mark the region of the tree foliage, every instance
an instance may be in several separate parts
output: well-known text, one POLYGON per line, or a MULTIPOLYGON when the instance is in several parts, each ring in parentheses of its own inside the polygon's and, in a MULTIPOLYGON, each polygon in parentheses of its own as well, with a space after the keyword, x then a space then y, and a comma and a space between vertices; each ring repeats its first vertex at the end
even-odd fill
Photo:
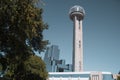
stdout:
POLYGON ((120 80, 120 72, 119 70, 117 80, 120 80))
POLYGON ((12 65, 8 68, 10 68, 7 73, 6 72, 5 78, 12 78, 10 77, 14 76, 14 79, 19 80, 17 79, 24 80, 46 80, 46 79, 48 75, 46 71, 44 61, 43 63, 42 59, 35 55, 31 55, 27 58, 29 59, 27 59, 23 62, 21 64, 17 65, 16 69, 14 69, 14 70, 12 68, 16 68, 12 66, 15 66, 13 65, 12 65), (10 71, 12 70, 13 70, 14 71, 10 71))
POLYGON ((120 71, 118 73, 120 76, 120 71))
MULTIPOLYGON (((37 7, 37 2, 40 0, 1 0, 0 3, 0 55, 1 53, 0 59, 0 63, 2 66, 2 70, 5 71, 5 77, 8 78, 16 80, 19 78, 21 78, 21 80, 24 80, 23 78, 26 77, 32 77, 32 80, 34 80, 36 77, 45 79, 47 77, 46 73, 47 75, 46 71, 43 68, 45 68, 45 67, 41 59, 38 59, 38 57, 34 55, 34 51, 32 50, 38 51, 40 52, 45 50, 48 42, 47 40, 43 40, 43 37, 42 32, 49 27, 44 23, 42 19, 42 14, 43 10, 42 9, 37 7), (28 63, 30 66, 23 66, 28 63), (39 62, 34 63, 34 62, 32 59, 39 62), (37 71, 40 71, 39 74, 37 71), (43 72, 44 72, 45 74, 44 76, 43 73, 43 72), (42 71, 41 69, 43 69, 44 71, 42 71), (29 67, 27 68, 24 67, 29 67), (39 66, 40 68, 38 68, 39 66), (19 73, 19 77, 18 76, 19 73), (35 56, 32 56, 33 55, 35 56), (26 62, 27 61, 29 62, 26 62), (29 64, 30 63, 32 64, 29 64), (31 70, 28 70, 29 69, 31 70), (36 74, 35 72, 36 71, 36 74)), ((31 79, 27 79, 29 80, 31 79)))
POLYGON ((120 76, 119 77, 118 75, 117 80, 120 80, 120 76))

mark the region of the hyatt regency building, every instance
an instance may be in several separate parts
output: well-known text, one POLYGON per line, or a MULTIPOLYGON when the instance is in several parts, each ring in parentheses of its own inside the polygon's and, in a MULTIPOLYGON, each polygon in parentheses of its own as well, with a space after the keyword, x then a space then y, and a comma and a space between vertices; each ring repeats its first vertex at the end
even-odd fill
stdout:
POLYGON ((111 72, 49 72, 49 78, 46 80, 114 80, 111 72))

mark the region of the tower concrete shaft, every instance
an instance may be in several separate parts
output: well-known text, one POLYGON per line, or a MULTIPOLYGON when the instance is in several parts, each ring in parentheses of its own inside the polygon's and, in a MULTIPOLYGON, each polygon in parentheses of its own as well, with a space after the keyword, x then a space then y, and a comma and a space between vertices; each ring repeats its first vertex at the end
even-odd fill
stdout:
POLYGON ((74 16, 74 20, 72 21, 74 21, 73 34, 73 71, 78 72, 84 71, 83 70, 83 43, 82 30, 82 20, 78 19, 78 17, 76 16, 74 16))

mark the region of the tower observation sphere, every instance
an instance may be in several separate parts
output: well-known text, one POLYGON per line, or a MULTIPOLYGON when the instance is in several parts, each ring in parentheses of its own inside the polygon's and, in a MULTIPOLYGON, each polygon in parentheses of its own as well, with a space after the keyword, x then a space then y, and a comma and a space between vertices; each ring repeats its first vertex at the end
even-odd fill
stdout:
POLYGON ((82 20, 84 18, 85 12, 83 8, 80 6, 76 5, 74 6, 70 9, 69 13, 71 20, 74 20, 74 17, 77 16, 78 20, 82 20))
POLYGON ((83 37, 82 32, 82 21, 84 17, 85 13, 84 9, 80 6, 74 5, 76 6, 72 6, 74 7, 70 8, 69 14, 70 18, 74 23, 73 32, 73 58, 72 62, 73 66, 73 71, 75 72, 79 72, 83 71, 83 39, 82 35, 83 37))

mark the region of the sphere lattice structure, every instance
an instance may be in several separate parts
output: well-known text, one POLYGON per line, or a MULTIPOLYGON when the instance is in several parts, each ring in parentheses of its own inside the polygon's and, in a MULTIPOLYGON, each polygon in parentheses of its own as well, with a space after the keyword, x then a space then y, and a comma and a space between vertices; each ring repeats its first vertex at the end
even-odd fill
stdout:
POLYGON ((80 6, 76 5, 74 6, 70 9, 69 13, 71 20, 74 20, 75 16, 76 16, 78 20, 82 20, 84 18, 85 12, 83 8, 80 6))

